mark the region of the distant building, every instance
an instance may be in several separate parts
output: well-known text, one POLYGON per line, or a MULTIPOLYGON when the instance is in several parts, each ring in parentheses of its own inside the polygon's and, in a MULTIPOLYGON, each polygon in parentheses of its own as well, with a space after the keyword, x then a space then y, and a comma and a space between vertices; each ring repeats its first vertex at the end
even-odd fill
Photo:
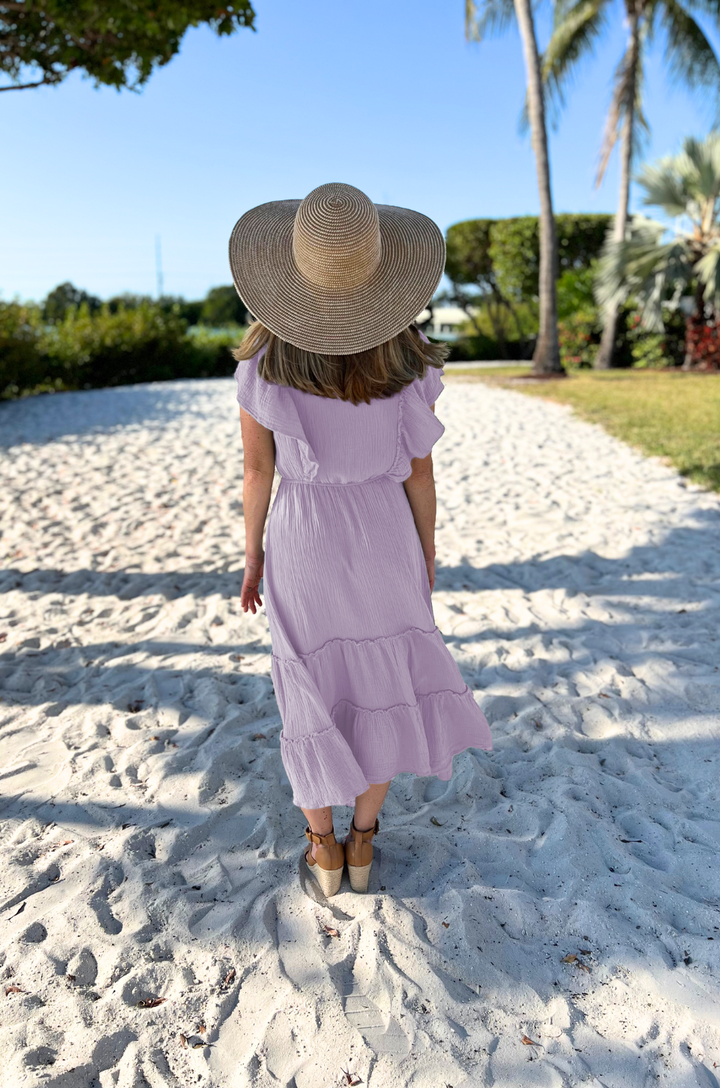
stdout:
POLYGON ((461 334, 461 329, 469 320, 468 316, 460 307, 450 306, 438 306, 433 308, 432 319, 427 325, 423 324, 430 316, 429 309, 424 310, 416 319, 418 323, 423 325, 425 334, 434 338, 449 341, 455 341, 461 334))

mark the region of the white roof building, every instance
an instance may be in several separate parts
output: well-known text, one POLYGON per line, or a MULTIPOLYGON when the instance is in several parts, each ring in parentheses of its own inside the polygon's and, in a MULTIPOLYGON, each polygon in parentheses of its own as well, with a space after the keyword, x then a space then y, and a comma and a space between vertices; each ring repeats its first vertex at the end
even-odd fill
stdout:
MULTIPOLYGON (((460 307, 444 305, 433 308, 432 319, 431 323, 424 328, 426 334, 435 338, 450 341, 458 339, 461 329, 469 320, 468 315, 460 307)), ((426 309, 415 319, 420 323, 426 321, 430 315, 430 311, 426 309)))

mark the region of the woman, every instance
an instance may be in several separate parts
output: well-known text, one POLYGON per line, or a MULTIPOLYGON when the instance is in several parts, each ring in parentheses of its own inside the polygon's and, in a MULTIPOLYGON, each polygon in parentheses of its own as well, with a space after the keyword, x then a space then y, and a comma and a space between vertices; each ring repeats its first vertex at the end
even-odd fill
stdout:
POLYGON ((281 754, 296 804, 306 816, 307 863, 328 897, 339 890, 345 863, 353 890, 366 892, 381 808, 392 778, 400 772, 451 779, 453 755, 469 747, 492 749, 489 726, 443 640, 433 616, 435 495, 431 448, 445 430, 434 414, 446 348, 431 344, 412 323, 431 298, 443 273, 445 250, 442 234, 429 218, 407 209, 375 204, 353 186, 331 182, 314 190, 303 200, 275 201, 249 210, 236 224, 230 242, 230 261, 236 290, 256 320, 234 355, 244 454, 243 497, 247 555, 240 603, 245 611, 263 604, 257 588, 264 575, 265 604, 272 643, 271 673, 282 721, 281 754), (350 832, 343 843, 335 840, 332 805, 355 806, 350 832), (266 552, 263 535, 276 465, 282 476, 267 527, 266 552))

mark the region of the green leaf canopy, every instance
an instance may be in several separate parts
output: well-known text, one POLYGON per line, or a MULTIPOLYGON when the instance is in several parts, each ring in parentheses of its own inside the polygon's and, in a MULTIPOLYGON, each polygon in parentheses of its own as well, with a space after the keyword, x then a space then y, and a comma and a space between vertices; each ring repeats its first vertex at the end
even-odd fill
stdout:
POLYGON ((165 65, 174 57, 188 28, 207 23, 217 35, 229 35, 241 27, 254 28, 255 13, 249 0, 239 0, 231 4, 220 4, 215 0, 26 0, 22 2, 0 0, 0 71, 11 81, 0 86, 0 91, 59 83, 72 71, 78 69, 94 80, 96 84, 136 90, 146 82, 155 68, 165 65))

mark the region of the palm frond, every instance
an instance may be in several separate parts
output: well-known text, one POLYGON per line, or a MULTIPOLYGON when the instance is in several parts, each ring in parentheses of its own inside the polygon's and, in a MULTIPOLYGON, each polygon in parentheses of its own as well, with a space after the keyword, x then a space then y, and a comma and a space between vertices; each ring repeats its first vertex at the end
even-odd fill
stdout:
POLYGON ((661 17, 666 33, 665 59, 672 77, 675 81, 684 83, 694 90, 703 89, 711 92, 715 124, 720 118, 720 62, 710 42, 696 21, 677 0, 662 0, 661 17))
POLYGON ((599 260, 594 292, 597 303, 603 308, 620 305, 631 295, 637 298, 640 308, 641 326, 648 331, 664 331, 661 303, 670 289, 678 290, 689 283, 692 277, 692 263, 686 240, 680 236, 665 244, 661 240, 667 228, 663 224, 644 216, 635 215, 623 241, 615 241, 608 237, 599 260))
POLYGON ((639 96, 639 86, 642 82, 642 71, 637 43, 631 39, 626 50, 616 68, 612 98, 606 119, 595 182, 596 187, 600 185, 606 171, 610 156, 620 135, 623 124, 627 121, 632 105, 635 123, 631 135, 635 151, 636 145, 640 143, 638 132, 642 125, 648 126, 642 110, 638 117, 636 107, 641 104, 639 96))
POLYGON ((637 175, 637 181, 645 193, 642 203, 661 207, 671 217, 687 216, 706 237, 718 227, 714 223, 717 213, 717 202, 720 195, 720 133, 714 131, 702 142, 693 137, 686 137, 680 154, 663 157, 655 163, 645 166, 637 175))
POLYGON ((637 174, 635 180, 644 191, 643 204, 660 207, 672 218, 687 214, 689 195, 684 181, 676 169, 676 156, 665 156, 655 163, 645 165, 637 174))
POLYGON ((606 0, 575 0, 571 3, 559 4, 555 10, 555 26, 548 46, 541 58, 541 70, 549 101, 565 105, 564 92, 580 61, 593 50, 598 39, 607 25, 606 0))
POLYGON ((684 7, 688 10, 696 12, 708 17, 715 27, 720 29, 720 8, 716 0, 685 0, 684 7))
POLYGON ((650 132, 650 127, 644 109, 645 72, 644 57, 645 28, 643 24, 640 29, 640 41, 636 66, 635 87, 635 99, 633 113, 633 130, 631 134, 632 146, 631 154, 632 162, 636 162, 641 159, 647 146, 647 142, 650 132))
POLYGON ((485 36, 495 33, 500 33, 508 27, 515 17, 513 0, 479 0, 465 0, 465 33, 466 41, 481 41, 485 36))
POLYGON ((720 192, 720 133, 714 130, 703 141, 691 136, 685 139, 682 152, 677 158, 677 167, 685 181, 688 190, 698 201, 714 201, 720 192))

